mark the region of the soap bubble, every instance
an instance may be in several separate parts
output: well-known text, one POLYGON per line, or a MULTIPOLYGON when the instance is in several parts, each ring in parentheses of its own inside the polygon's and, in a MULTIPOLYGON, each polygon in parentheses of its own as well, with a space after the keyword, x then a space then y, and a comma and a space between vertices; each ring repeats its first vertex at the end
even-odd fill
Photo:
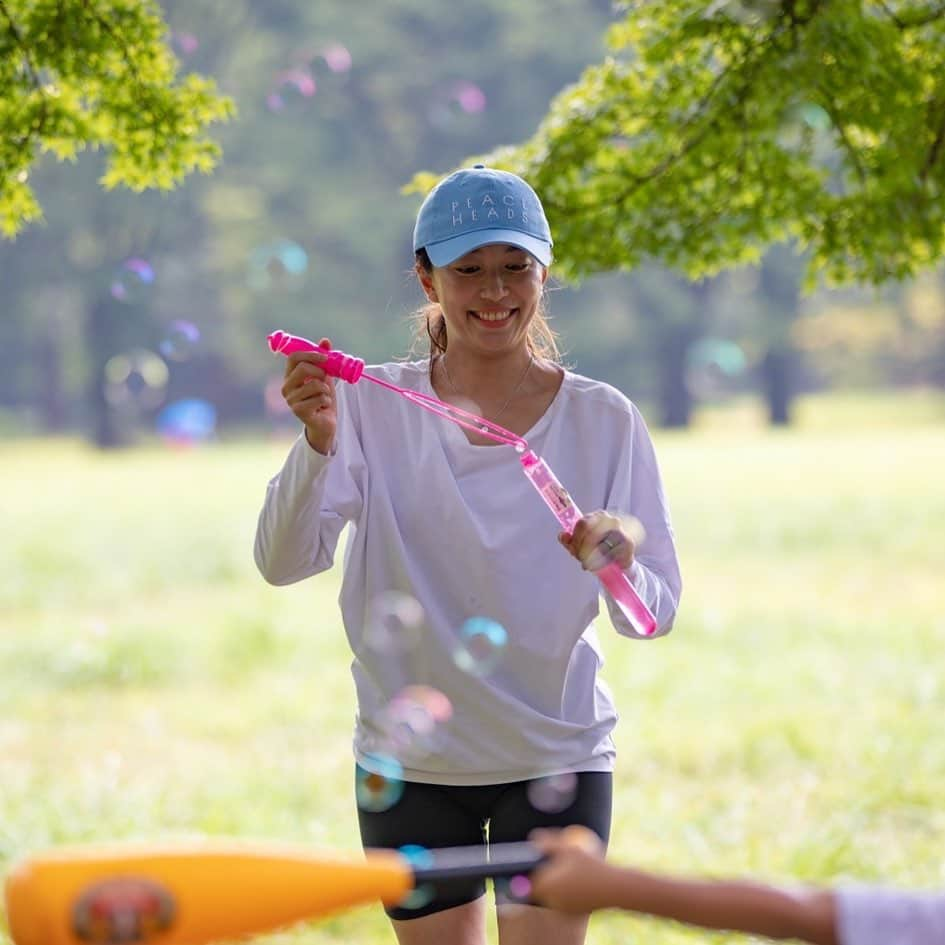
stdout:
POLYGON ((199 49, 199 41, 194 34, 187 32, 180 32, 174 31, 170 35, 171 46, 178 55, 186 57, 194 54, 199 49))
POLYGON ((148 261, 140 257, 130 257, 122 262, 113 275, 110 289, 112 297, 119 301, 129 304, 134 304, 145 299, 151 286, 155 281, 155 271, 148 261))
POLYGON ((292 288, 300 284, 308 265, 308 255, 302 246, 290 239, 275 239, 253 249, 249 256, 247 281, 250 287, 257 291, 292 288))
POLYGON ((349 71, 352 65, 352 56, 348 49, 340 43, 335 42, 326 45, 320 52, 320 56, 329 70, 334 73, 343 73, 349 71))
POLYGON ((737 387, 746 369, 747 361, 745 354, 739 345, 732 341, 716 338, 704 338, 689 347, 686 356, 686 382, 692 394, 698 398, 706 399, 730 393, 737 387))
POLYGON ((814 145, 818 140, 822 142, 826 139, 826 134, 833 126, 829 115, 825 109, 811 101, 791 105, 782 115, 777 135, 778 143, 787 150, 796 150, 814 145))
POLYGON ((529 783, 527 789, 527 796, 529 801, 534 808, 545 813, 559 813, 567 809, 574 801, 577 794, 578 778, 574 772, 565 772, 536 779, 529 783))
POLYGON ((365 762, 368 767, 357 765, 356 772, 356 797, 358 808, 371 812, 387 811, 399 801, 404 792, 403 768, 400 762, 389 754, 373 753, 366 757, 365 762))
POLYGON ((188 398, 172 402, 164 407, 159 414, 156 421, 157 432, 168 442, 177 445, 190 445, 208 440, 215 432, 217 415, 216 408, 208 401, 196 398, 188 398))
POLYGON ((453 710, 449 699, 440 691, 425 685, 411 685, 400 691, 388 704, 380 714, 378 726, 381 732, 381 742, 394 756, 402 760, 417 760, 433 753, 437 743, 440 723, 447 721, 452 715, 453 710))
POLYGON ((160 352, 167 358, 173 361, 181 362, 190 358, 200 339, 200 332, 196 325, 188 321, 182 320, 175 320, 170 323, 165 332, 165 336, 159 345, 160 352))
POLYGON ((104 394, 108 403, 115 407, 148 409, 160 405, 165 399, 169 373, 167 365, 158 355, 145 349, 135 349, 112 357, 104 365, 104 394))
POLYGON ((456 665, 465 672, 478 676, 487 675, 496 667, 501 658, 508 639, 508 633, 502 625, 486 617, 479 616, 468 619, 461 628, 458 641, 453 654, 456 665))
MULTIPOLYGON (((428 849, 419 845, 410 844, 400 847, 398 852, 405 856, 414 869, 428 869, 434 865, 435 857, 428 849)), ((432 884, 423 883, 409 892, 399 903, 399 907, 407 909, 419 909, 427 905, 434 898, 435 890, 432 884)))
POLYGON ((510 877, 499 878, 495 879, 495 893, 497 903, 504 905, 527 903, 532 891, 532 885, 530 880, 525 874, 517 874, 510 877))
POLYGON ((422 606, 417 600, 408 594, 391 589, 378 595, 369 603, 364 635, 366 645, 377 652, 402 652, 415 646, 419 642, 425 620, 425 613, 422 606))
POLYGON ((266 104, 271 111, 279 112, 291 106, 311 98, 315 95, 317 88, 316 80, 306 68, 294 67, 279 73, 276 77, 273 88, 266 97, 266 104))
POLYGON ((430 106, 428 113, 429 119, 433 125, 442 128, 448 128, 472 115, 478 115, 485 110, 487 103, 486 95, 479 86, 469 81, 461 80, 451 84, 430 106))

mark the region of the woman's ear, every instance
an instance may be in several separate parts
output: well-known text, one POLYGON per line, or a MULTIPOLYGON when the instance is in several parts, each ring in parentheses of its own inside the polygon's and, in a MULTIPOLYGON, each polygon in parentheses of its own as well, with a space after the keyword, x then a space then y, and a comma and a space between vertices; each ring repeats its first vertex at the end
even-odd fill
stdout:
POLYGON ((424 292, 429 301, 434 302, 438 301, 436 290, 430 273, 422 266, 418 263, 415 268, 419 281, 424 292))

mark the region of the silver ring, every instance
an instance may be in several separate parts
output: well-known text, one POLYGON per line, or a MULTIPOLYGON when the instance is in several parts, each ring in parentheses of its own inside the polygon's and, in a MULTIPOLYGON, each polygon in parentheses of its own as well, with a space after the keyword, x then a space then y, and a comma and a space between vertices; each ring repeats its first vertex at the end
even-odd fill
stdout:
POLYGON ((618 536, 616 536, 612 533, 607 533, 601 540, 600 544, 606 547, 608 552, 612 552, 622 543, 622 539, 618 536))

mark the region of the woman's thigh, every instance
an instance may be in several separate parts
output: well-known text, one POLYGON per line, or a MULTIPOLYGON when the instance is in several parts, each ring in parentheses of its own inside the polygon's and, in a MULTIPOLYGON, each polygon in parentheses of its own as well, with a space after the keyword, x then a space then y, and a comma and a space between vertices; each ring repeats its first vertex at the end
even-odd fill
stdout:
MULTIPOLYGON (((469 795, 470 789, 404 782, 402 794, 395 804, 382 811, 357 810, 363 846, 397 849, 407 846, 416 846, 428 849, 485 844, 485 824, 481 813, 461 801, 469 795)), ((471 902, 483 896, 487 887, 482 879, 464 879, 419 886, 402 904, 385 910, 391 918, 403 920, 415 919, 471 902)))
POLYGON ((563 827, 575 824, 583 825, 594 831, 606 845, 609 839, 612 814, 612 774, 608 772, 579 772, 573 775, 517 782, 507 785, 490 812, 489 831, 489 843, 495 843, 524 840, 531 830, 540 827, 563 827))

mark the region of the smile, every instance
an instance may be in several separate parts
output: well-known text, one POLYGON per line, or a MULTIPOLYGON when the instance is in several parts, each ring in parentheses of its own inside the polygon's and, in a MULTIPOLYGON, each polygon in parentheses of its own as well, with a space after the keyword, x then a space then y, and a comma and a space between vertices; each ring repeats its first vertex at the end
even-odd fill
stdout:
POLYGON ((504 310, 486 311, 471 311, 472 315, 482 321, 491 322, 503 322, 511 317, 515 310, 513 309, 502 309, 504 310))

